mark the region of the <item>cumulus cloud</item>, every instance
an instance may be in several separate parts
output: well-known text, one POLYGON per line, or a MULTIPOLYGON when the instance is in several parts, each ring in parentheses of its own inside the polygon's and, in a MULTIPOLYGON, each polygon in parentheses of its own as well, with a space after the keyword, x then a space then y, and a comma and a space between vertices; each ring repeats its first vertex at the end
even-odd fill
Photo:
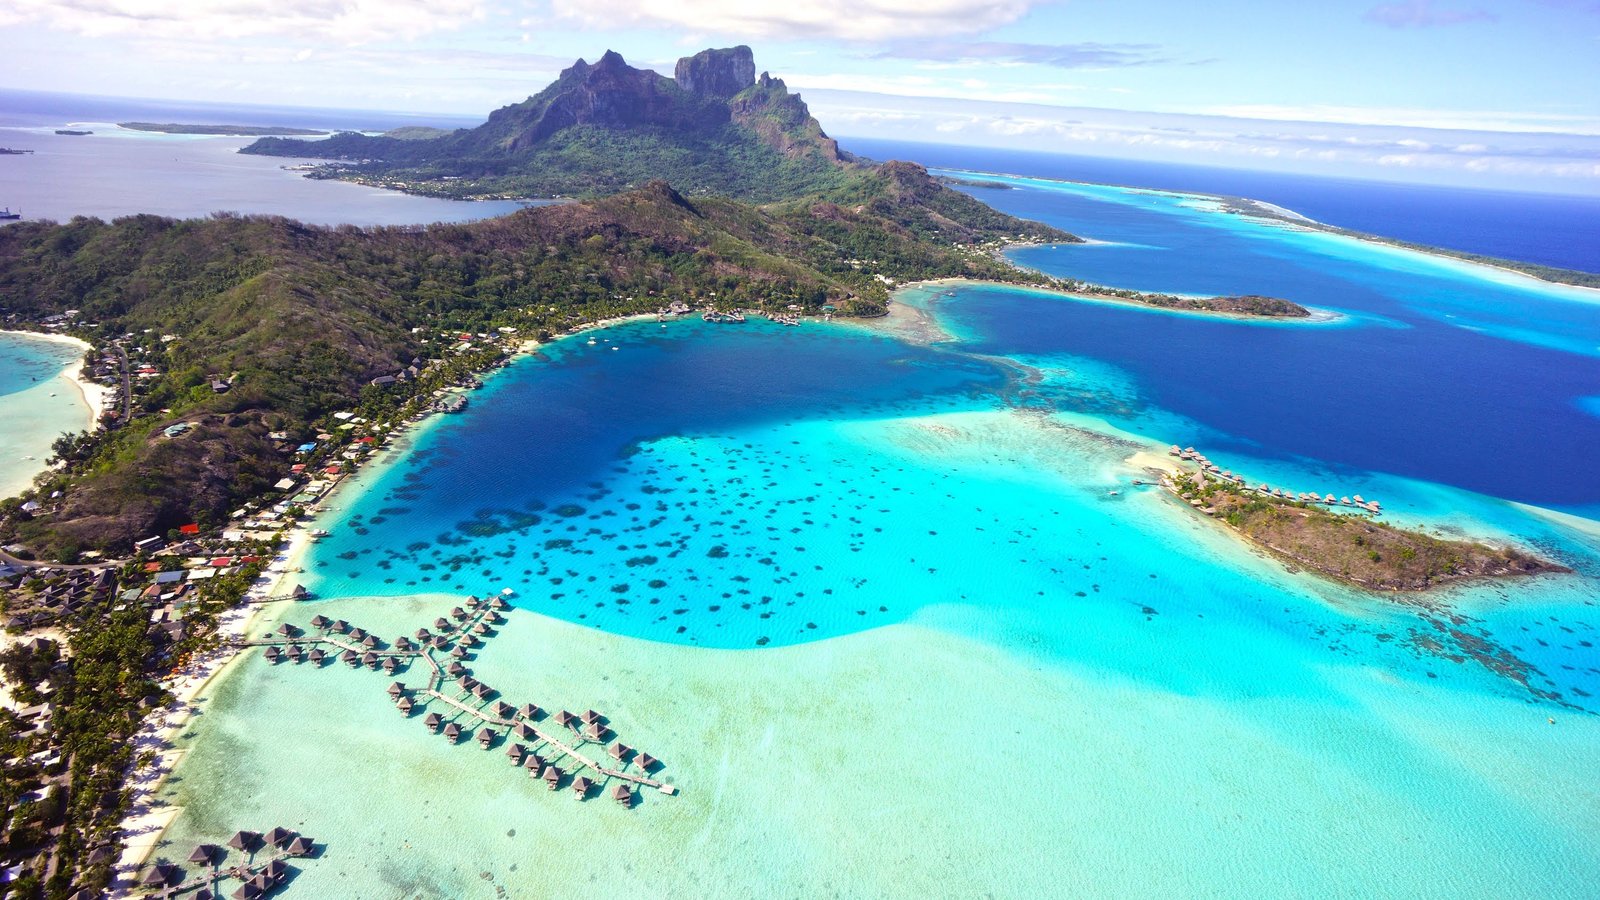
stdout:
POLYGON ((485 16, 483 0, 199 0, 11 0, 0 14, 0 24, 41 23, 49 27, 93 37, 116 36, 194 40, 210 40, 267 36, 289 36, 354 44, 389 39, 412 39, 432 32, 451 29, 485 16))
POLYGON ((894 97, 851 91, 814 91, 810 103, 823 121, 832 121, 848 110, 855 119, 833 131, 849 147, 852 133, 902 140, 965 144, 1023 150, 1220 165, 1258 165, 1278 170, 1383 178, 1379 173, 1413 173, 1423 181, 1467 185, 1600 191, 1600 136, 1568 133, 1488 132, 1406 126, 1302 122, 1025 104, 983 103, 944 98, 894 97), (894 112, 894 120, 874 129, 876 112, 894 112))
POLYGON ((1381 4, 1370 9, 1364 17, 1367 21, 1393 28, 1423 28, 1495 21, 1498 17, 1483 8, 1453 9, 1436 7, 1433 0, 1402 0, 1381 4))
POLYGON ((805 2, 767 3, 744 0, 552 0, 551 8, 557 16, 597 27, 636 26, 682 28, 701 33, 777 39, 822 38, 868 41, 926 38, 979 33, 1014 22, 1045 0, 809 0, 805 2))
POLYGON ((1046 44, 1015 42, 923 40, 899 42, 876 54, 874 58, 883 58, 956 63, 1036 64, 1071 69, 1103 69, 1169 63, 1175 61, 1154 44, 1084 42, 1064 44, 1046 44))

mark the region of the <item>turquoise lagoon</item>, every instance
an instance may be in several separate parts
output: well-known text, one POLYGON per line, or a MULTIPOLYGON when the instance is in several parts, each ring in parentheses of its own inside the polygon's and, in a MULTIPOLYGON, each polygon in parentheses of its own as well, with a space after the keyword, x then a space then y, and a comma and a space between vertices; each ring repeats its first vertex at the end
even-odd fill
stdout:
POLYGON ((1600 585, 1600 485, 1574 446, 1593 445, 1600 309, 1581 293, 1225 213, 1182 196, 1015 180, 986 199, 1109 243, 1020 253, 1023 262, 1091 280, 1147 289, 1273 293, 1341 314, 1330 323, 1284 326, 1195 318, 991 287, 933 285, 901 292, 901 319, 925 316, 942 335, 897 326, 634 323, 564 339, 496 374, 464 413, 431 423, 345 494, 305 567, 320 600, 287 613, 295 622, 321 611, 393 637, 429 623, 461 595, 515 591, 509 623, 469 665, 511 702, 605 711, 622 740, 662 758, 680 796, 647 795, 635 810, 550 793, 476 746, 453 747, 393 711, 379 675, 242 661, 202 701, 166 799, 183 808, 159 853, 180 862, 194 842, 284 823, 327 843, 323 857, 304 863, 295 889, 326 896, 1213 895, 1586 896, 1600 877, 1600 738, 1594 597, 1600 585), (1380 497, 1396 519, 1531 546, 1575 569, 1572 576, 1454 588, 1422 606, 1344 589, 1289 571, 1135 481, 1145 454, 1175 442, 1200 446, 1255 480, 1380 497))
POLYGON ((70 375, 82 361, 83 349, 70 343, 35 337, 15 332, 0 332, 0 418, 5 424, 0 430, 0 497, 12 497, 30 486, 34 477, 44 469, 54 439, 63 432, 79 432, 93 425, 92 412, 70 375))

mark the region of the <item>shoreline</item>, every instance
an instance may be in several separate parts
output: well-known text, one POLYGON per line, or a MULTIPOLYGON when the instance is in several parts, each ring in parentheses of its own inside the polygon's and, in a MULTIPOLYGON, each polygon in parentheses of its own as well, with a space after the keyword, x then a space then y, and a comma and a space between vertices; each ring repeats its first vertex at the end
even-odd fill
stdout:
POLYGON ((1332 324, 1347 319, 1345 315, 1321 308, 1305 307, 1311 314, 1305 317, 1291 316, 1268 316, 1217 310, 1188 309, 1165 307, 1111 295, 1080 293, 1050 287, 1001 281, 987 281, 961 277, 952 277, 926 281, 912 282, 897 288, 890 297, 902 290, 924 287, 950 286, 959 287, 997 287, 1064 298, 1079 302, 1125 307, 1157 313, 1234 321, 1249 324, 1263 324, 1284 326, 1332 324))
POLYGON ((246 654, 231 642, 245 637, 260 618, 274 621, 294 600, 263 601, 284 591, 286 582, 301 571, 300 565, 310 544, 308 523, 289 530, 281 547, 281 568, 277 559, 263 574, 263 579, 246 592, 244 602, 221 614, 214 636, 224 643, 196 657, 167 689, 174 697, 167 706, 150 714, 130 739, 135 748, 155 753, 153 762, 140 768, 138 761, 124 785, 130 793, 130 807, 116 830, 124 846, 113 868, 111 896, 126 896, 136 884, 135 876, 152 855, 170 825, 182 811, 182 807, 153 805, 157 796, 184 758, 186 751, 173 746, 174 738, 181 734, 197 711, 197 704, 212 687, 219 685, 246 654))
MULTIPOLYGON (((278 556, 239 604, 223 613, 213 634, 224 643, 197 657, 167 689, 175 696, 171 703, 150 715, 131 739, 135 746, 156 753, 154 762, 131 772, 125 784, 132 794, 131 806, 116 830, 123 843, 122 853, 113 867, 111 897, 127 896, 136 885, 135 876, 148 861, 171 824, 182 813, 182 807, 153 805, 158 795, 179 766, 187 752, 171 745, 199 710, 197 706, 231 674, 248 649, 231 643, 246 637, 256 628, 272 624, 299 601, 288 599, 263 602, 265 598, 287 594, 313 546, 311 532, 323 516, 337 509, 330 503, 351 484, 401 458, 395 455, 383 460, 371 460, 356 474, 342 480, 325 495, 314 514, 283 531, 278 556)), ((419 419, 405 421, 388 433, 388 450, 400 439, 414 437, 415 431, 444 416, 426 415, 419 419)))
MULTIPOLYGON (((89 418, 85 430, 92 432, 98 427, 108 405, 111 389, 90 380, 84 375, 88 365, 81 357, 77 361, 69 363, 58 375, 73 385, 82 399, 89 418)), ((94 350, 93 345, 79 338, 63 334, 5 329, 0 331, 0 335, 10 335, 52 343, 72 346, 86 352, 94 350)))
MULTIPOLYGON (((1233 201, 1245 201, 1257 207, 1254 211, 1233 206, 1235 213, 1270 221, 1280 221, 1290 227, 1346 238, 1369 244, 1459 264, 1479 267, 1518 277, 1545 286, 1573 289, 1593 294, 1600 300, 1600 287, 1545 279, 1500 263, 1465 258, 1445 248, 1428 248, 1421 245, 1410 245, 1398 239, 1356 231, 1316 220, 1292 210, 1257 198, 1233 197, 1184 191, 1170 190, 1010 173, 997 173, 972 170, 948 169, 963 174, 1029 180, 1115 189, 1138 193, 1217 202, 1224 205, 1223 213, 1228 214, 1227 206, 1233 201)), ((1085 243, 1108 243, 1085 238, 1085 243)), ((1568 270, 1588 274, 1580 270, 1568 270)))

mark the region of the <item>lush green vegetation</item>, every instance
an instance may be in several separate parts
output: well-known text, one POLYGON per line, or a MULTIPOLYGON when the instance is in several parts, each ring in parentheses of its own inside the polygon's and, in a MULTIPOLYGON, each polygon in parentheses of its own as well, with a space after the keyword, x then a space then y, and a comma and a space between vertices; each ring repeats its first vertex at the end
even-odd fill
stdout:
POLYGON ((446 356, 439 331, 486 332, 505 325, 528 335, 560 332, 580 323, 716 294, 721 305, 818 311, 827 303, 846 315, 881 315, 887 301, 886 279, 898 281, 939 277, 1032 278, 970 245, 1015 236, 1071 240, 1071 236, 1003 215, 933 183, 920 167, 854 173, 857 204, 847 208, 830 200, 795 202, 765 210, 716 197, 686 199, 661 183, 601 200, 530 209, 497 220, 422 228, 313 228, 283 219, 224 216, 182 222, 142 215, 107 223, 81 218, 60 226, 26 222, 0 231, 0 307, 26 321, 69 310, 80 309, 85 339, 137 348, 161 373, 137 399, 132 423, 92 439, 71 438, 56 448, 66 467, 47 476, 38 493, 64 492, 50 513, 34 518, 7 504, 3 533, 52 558, 71 558, 88 549, 124 552, 133 540, 190 522, 213 526, 285 474, 288 461, 266 436, 280 430, 303 440, 319 417, 352 404, 370 380, 402 370, 412 359, 446 356), (190 428, 171 437, 164 429, 180 421, 190 428), (232 383, 224 394, 210 387, 219 377, 232 383))
MULTIPOLYGON (((619 55, 609 53, 593 66, 580 60, 540 93, 493 112, 482 126, 429 136, 414 132, 371 136, 347 132, 316 142, 263 138, 243 150, 248 153, 338 160, 312 176, 353 180, 427 195, 458 198, 508 197, 537 198, 604 196, 662 178, 690 196, 715 194, 755 202, 768 202, 844 189, 860 167, 851 164, 796 95, 790 94, 782 81, 765 76, 730 96, 687 91, 670 78, 628 66, 619 55)), ((696 58, 712 69, 732 67, 737 51, 708 51, 696 58)))
MULTIPOLYGON (((313 155, 353 160, 348 164, 312 172, 312 177, 355 181, 430 196, 464 199, 499 198, 596 197, 635 188, 660 177, 692 195, 716 194, 761 202, 793 196, 844 183, 847 170, 810 156, 791 160, 752 133, 729 123, 708 134, 686 136, 653 126, 623 131, 585 125, 570 127, 522 153, 436 158, 411 149, 428 147, 431 141, 378 138, 341 134, 320 143, 313 155)), ((264 140, 247 148, 253 153, 299 156, 308 153, 302 142, 286 141, 273 145, 264 140)))

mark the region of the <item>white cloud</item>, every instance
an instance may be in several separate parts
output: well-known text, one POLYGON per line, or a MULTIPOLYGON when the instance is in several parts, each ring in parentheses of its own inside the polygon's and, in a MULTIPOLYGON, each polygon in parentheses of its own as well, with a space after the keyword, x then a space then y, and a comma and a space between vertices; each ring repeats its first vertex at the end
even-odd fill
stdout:
POLYGON ((124 36, 186 40, 236 39, 273 35, 355 44, 392 39, 413 39, 435 31, 454 29, 465 23, 481 19, 486 14, 482 0, 10 0, 0 16, 0 25, 35 23, 89 37, 124 36))
POLYGON ((1374 125, 1400 127, 1486 131, 1545 132, 1572 134, 1600 135, 1600 119, 1594 116, 1484 110, 1444 110, 1334 106, 1329 105, 1291 106, 1258 104, 1236 104, 1207 107, 1192 111, 1198 114, 1284 121, 1374 125))
POLYGON ((745 0, 551 0, 554 14, 595 27, 614 28, 621 26, 688 28, 704 33, 760 38, 833 38, 857 41, 878 41, 981 33, 1017 21, 1032 8, 1049 0, 808 0, 804 2, 770 3, 745 0))

